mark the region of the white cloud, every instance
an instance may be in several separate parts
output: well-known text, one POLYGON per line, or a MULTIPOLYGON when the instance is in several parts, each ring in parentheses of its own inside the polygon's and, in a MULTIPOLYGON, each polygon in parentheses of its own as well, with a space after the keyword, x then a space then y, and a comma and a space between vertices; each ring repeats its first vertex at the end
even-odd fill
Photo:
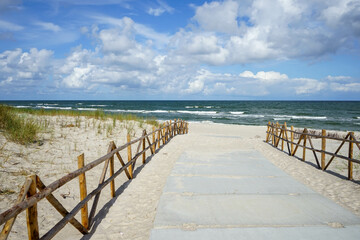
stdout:
MULTIPOLYGON (((188 49, 193 43, 188 39, 196 39, 203 36, 213 36, 216 40, 216 47, 224 54, 214 57, 214 53, 203 53, 200 58, 197 51, 187 52, 187 56, 183 55, 182 59, 193 59, 192 65, 196 59, 199 63, 203 62, 214 65, 242 64, 265 61, 269 59, 276 60, 299 59, 315 59, 332 54, 341 49, 351 48, 355 41, 358 42, 360 34, 360 22, 359 18, 360 4, 358 0, 324 1, 272 0, 235 1, 234 0, 206 2, 202 5, 195 8, 195 15, 192 19, 193 23, 189 31, 181 30, 175 37, 177 42, 182 43, 181 48, 188 49)), ((178 52, 174 51, 178 57, 178 52)))
POLYGON ((2 20, 0 20, 0 30, 11 31, 20 31, 24 29, 24 27, 14 23, 9 22, 2 20))
POLYGON ((61 31, 61 27, 53 23, 49 22, 46 22, 38 21, 34 23, 34 24, 39 26, 43 28, 45 30, 51 31, 53 32, 57 32, 61 31))
POLYGON ((250 71, 245 71, 239 74, 239 76, 243 78, 250 78, 258 80, 262 83, 269 84, 279 83, 285 81, 289 79, 287 75, 286 74, 282 74, 278 72, 270 71, 267 72, 261 71, 255 74, 250 71))
POLYGON ((124 32, 128 32, 133 31, 133 33, 137 34, 151 40, 155 41, 155 44, 159 46, 163 46, 168 43, 170 38, 167 34, 159 33, 153 30, 153 29, 142 24, 136 23, 130 18, 129 17, 117 18, 110 17, 101 15, 96 15, 91 17, 96 20, 98 23, 111 25, 109 26, 114 27, 115 27, 122 30, 124 32))
POLYGON ((238 25, 237 21, 239 4, 233 1, 228 1, 220 2, 214 1, 209 3, 205 2, 202 6, 197 7, 195 15, 193 18, 199 25, 201 29, 203 29, 206 31, 210 31, 222 33, 237 34, 238 30, 238 25))
POLYGON ((159 0, 156 2, 158 3, 158 7, 152 8, 154 7, 150 7, 147 12, 149 14, 155 16, 159 16, 166 12, 169 13, 173 13, 174 9, 167 4, 166 2, 159 0))
POLYGON ((293 83, 297 85, 297 86, 294 87, 295 91, 296 94, 301 95, 306 95, 313 94, 325 89, 327 86, 327 84, 318 80, 314 79, 304 78, 295 78, 293 83))
POLYGON ((162 15, 165 11, 165 9, 161 8, 148 8, 150 9, 146 12, 151 15, 158 16, 162 15))
POLYGON ((0 53, 0 84, 9 88, 13 88, 15 89, 23 86, 32 87, 36 86, 38 83, 47 79, 51 73, 51 58, 54 52, 44 49, 40 50, 33 48, 28 52, 24 52, 19 48, 14 50, 10 50, 0 53))
POLYGON ((352 79, 350 76, 333 76, 329 75, 325 78, 328 80, 333 81, 348 81, 352 79))
POLYGON ((336 83, 331 83, 330 87, 331 89, 332 90, 338 92, 360 92, 360 83, 356 82, 352 83, 348 83, 344 84, 336 83))
POLYGON ((94 67, 95 66, 89 65, 88 66, 80 68, 80 67, 74 67, 70 75, 66 76, 63 80, 63 85, 64 83, 66 87, 73 88, 82 88, 86 86, 86 82, 90 77, 91 79, 91 73, 94 67))

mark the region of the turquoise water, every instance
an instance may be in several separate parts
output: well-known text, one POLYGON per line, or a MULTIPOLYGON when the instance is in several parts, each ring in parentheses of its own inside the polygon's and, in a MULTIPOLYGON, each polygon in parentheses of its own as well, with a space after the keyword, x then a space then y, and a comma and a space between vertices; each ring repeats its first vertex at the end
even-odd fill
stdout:
POLYGON ((165 120, 181 118, 190 121, 248 125, 266 125, 268 121, 287 122, 288 126, 313 128, 320 129, 356 131, 360 131, 360 101, 348 102, 350 101, 2 101, 1 103, 10 105, 20 108, 53 109, 73 110, 82 111, 94 111, 98 109, 113 113, 129 113, 144 117, 154 117, 160 120, 165 120))

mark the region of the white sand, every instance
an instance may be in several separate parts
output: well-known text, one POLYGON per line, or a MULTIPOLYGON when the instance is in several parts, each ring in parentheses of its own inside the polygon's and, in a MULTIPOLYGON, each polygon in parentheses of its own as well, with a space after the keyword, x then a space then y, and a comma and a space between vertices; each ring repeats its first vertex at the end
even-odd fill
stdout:
MULTIPOLYGON (((109 187, 105 187, 99 202, 99 213, 94 228, 95 234, 84 237, 94 239, 148 239, 156 213, 156 208, 167 178, 171 171, 175 162, 182 152, 192 149, 207 151, 217 149, 224 151, 238 149, 255 149, 259 151, 269 160, 299 181, 357 214, 360 215, 360 174, 359 167, 355 164, 354 176, 358 183, 349 181, 335 175, 319 170, 312 165, 294 158, 264 142, 266 127, 216 124, 203 124, 191 123, 188 135, 179 135, 174 138, 154 156, 143 168, 139 168, 137 176, 126 187, 118 190, 120 194, 114 200, 110 201, 109 187)), ((105 154, 109 143, 112 139, 119 146, 125 143, 126 129, 119 121, 112 134, 107 136, 105 129, 100 134, 97 127, 100 121, 82 118, 80 128, 74 127, 60 127, 66 123, 75 123, 75 119, 68 117, 47 117, 50 121, 53 132, 44 134, 44 145, 38 147, 36 144, 26 147, 12 143, 3 144, 7 141, 0 135, 0 147, 4 147, 0 154, 0 189, 13 189, 17 192, 23 183, 27 174, 36 173, 47 184, 76 169, 77 163, 76 157, 85 151, 86 164, 105 154)), ((40 232, 43 234, 62 217, 44 200, 38 204, 40 232)), ((78 180, 73 180, 54 194, 69 211, 79 200, 78 180), (60 197, 61 194, 67 198, 60 197)), ((24 223, 24 213, 22 213, 14 226, 14 232, 10 235, 10 239, 24 239, 27 235, 24 223)), ((87 173, 88 192, 96 188, 102 169, 102 165, 87 173)), ((65 238, 78 239, 82 237, 69 223, 55 238, 65 238)), ((0 199, 0 212, 6 210, 16 198, 18 194, 1 194, 0 199)), ((345 160, 335 159, 330 169, 344 176, 347 171, 344 167, 345 160)), ((116 180, 116 189, 128 180, 124 174, 116 180)), ((307 161, 314 163, 312 153, 307 151, 307 161)), ((142 130, 135 126, 136 135, 140 136, 142 130)), ((338 146, 329 142, 328 147, 334 149, 338 146)), ((299 149, 298 156, 302 156, 302 149, 299 149)), ((318 140, 314 140, 314 144, 320 144, 318 140)), ((141 158, 136 165, 141 166, 141 158)), ((116 160, 116 169, 120 166, 116 160)), ((123 158, 127 157, 124 151, 123 158)))

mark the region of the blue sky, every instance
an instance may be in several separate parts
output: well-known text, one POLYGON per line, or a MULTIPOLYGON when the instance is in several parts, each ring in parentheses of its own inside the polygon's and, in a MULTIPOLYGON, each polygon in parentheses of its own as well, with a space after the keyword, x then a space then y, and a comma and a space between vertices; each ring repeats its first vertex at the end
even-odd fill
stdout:
POLYGON ((360 0, 228 0, 224 1, 116 0, 103 1, 91 0, 1 0, 0 5, 0 100, 54 100, 79 99, 112 100, 191 99, 218 100, 360 100, 360 0))

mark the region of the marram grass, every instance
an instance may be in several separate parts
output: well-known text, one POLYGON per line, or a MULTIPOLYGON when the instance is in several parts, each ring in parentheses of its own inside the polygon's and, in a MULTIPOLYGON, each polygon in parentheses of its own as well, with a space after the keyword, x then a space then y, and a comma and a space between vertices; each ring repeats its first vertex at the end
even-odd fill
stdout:
POLYGON ((21 144, 25 144, 33 142, 37 140, 37 135, 40 130, 40 126, 30 117, 20 116, 13 110, 15 109, 7 106, 0 105, 0 129, 3 131, 6 138, 11 141, 17 142, 21 144))
POLYGON ((153 126, 158 127, 159 125, 155 118, 149 118, 145 119, 141 117, 131 114, 118 114, 106 113, 102 110, 90 111, 59 110, 32 109, 21 108, 15 108, 8 106, 0 104, 0 130, 4 132, 5 137, 9 140, 23 144, 31 143, 37 140, 37 134, 41 131, 41 126, 34 121, 30 116, 65 116, 78 117, 82 116, 96 119, 105 120, 109 118, 113 119, 113 126, 116 120, 123 121, 135 121, 141 124, 145 123, 153 126))

